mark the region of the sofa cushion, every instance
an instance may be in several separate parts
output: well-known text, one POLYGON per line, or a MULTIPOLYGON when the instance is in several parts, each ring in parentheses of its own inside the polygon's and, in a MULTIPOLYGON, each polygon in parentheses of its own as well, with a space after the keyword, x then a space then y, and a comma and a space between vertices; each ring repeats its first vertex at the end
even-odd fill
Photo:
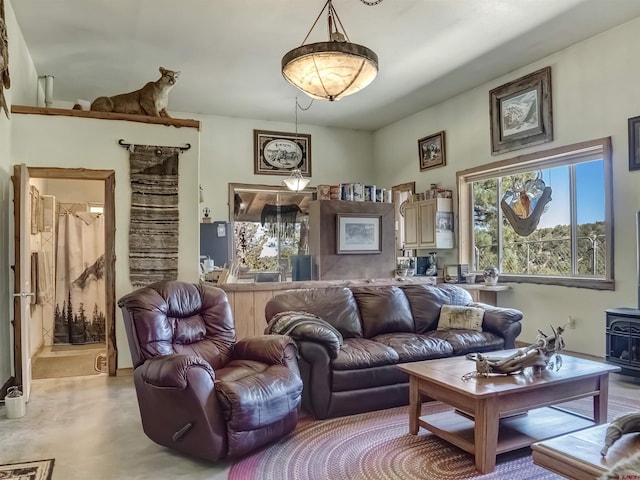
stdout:
POLYGON ((409 302, 414 321, 416 333, 425 333, 436 329, 440 313, 440 309, 444 304, 457 305, 467 305, 472 303, 472 296, 465 290, 455 285, 444 284, 440 284, 436 286, 430 285, 406 285, 401 287, 409 302))
POLYGON ((482 326, 484 311, 483 309, 469 306, 443 305, 440 312, 437 329, 439 330, 446 329, 463 329, 477 331, 482 331, 482 326))
POLYGON ((399 360, 399 356, 397 352, 381 343, 372 340, 360 338, 345 339, 336 359, 332 361, 332 365, 335 370, 350 370, 387 365, 397 364, 399 360))
POLYGON ((466 330, 436 330, 426 334, 432 337, 441 339, 446 341, 452 346, 454 355, 462 355, 473 352, 482 352, 502 349, 504 346, 504 339, 490 332, 483 331, 479 332, 466 330))
POLYGON ((402 371, 395 365, 389 365, 353 370, 333 370, 332 375, 331 388, 332 392, 347 392, 357 390, 404 383, 408 382, 408 375, 402 371))
POLYGON ((266 319, 268 323, 275 314, 286 311, 301 311, 312 313, 329 323, 341 333, 344 338, 361 337, 363 333, 357 304, 350 289, 344 287, 317 289, 297 289, 284 292, 273 297, 267 304, 265 309, 266 319))
POLYGON ((409 332, 414 332, 414 323, 409 303, 406 297, 400 288, 392 286, 378 286, 376 287, 352 287, 352 291, 358 306, 362 320, 364 337, 371 338, 384 333, 409 332))
POLYGON ((451 356, 454 350, 451 344, 443 339, 426 335, 411 333, 398 333, 396 334, 385 334, 374 337, 373 340, 381 343, 391 348, 398 353, 400 363, 426 360, 451 356))

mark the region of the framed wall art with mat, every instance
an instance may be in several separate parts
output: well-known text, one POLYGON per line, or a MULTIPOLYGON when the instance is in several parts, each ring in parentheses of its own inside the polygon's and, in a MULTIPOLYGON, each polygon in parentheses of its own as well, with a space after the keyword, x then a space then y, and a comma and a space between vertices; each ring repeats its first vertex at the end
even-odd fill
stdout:
POLYGON ((0 478, 4 480, 51 480, 55 459, 44 459, 46 460, 41 460, 0 465, 0 478))
POLYGON ((537 71, 496 88, 490 91, 490 118, 491 140, 491 154, 495 155, 543 143, 553 141, 551 82, 551 67, 546 67, 537 71))

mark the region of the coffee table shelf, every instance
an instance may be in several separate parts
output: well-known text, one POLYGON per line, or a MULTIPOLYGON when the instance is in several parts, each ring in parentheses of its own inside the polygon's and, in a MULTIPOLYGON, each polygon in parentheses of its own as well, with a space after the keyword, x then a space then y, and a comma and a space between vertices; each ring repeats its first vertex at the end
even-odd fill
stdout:
MULTIPOLYGON (((533 374, 502 375, 485 377, 467 377, 468 372, 476 366, 463 357, 455 357, 402 364, 397 367, 409 375, 409 433, 416 435, 421 426, 475 456, 476 470, 483 474, 494 471, 497 454, 521 448, 543 439, 552 437, 607 422, 608 378, 611 372, 619 371, 620 367, 564 355, 560 370, 545 369, 533 374), (563 403, 585 397, 593 397, 593 416, 586 419, 555 407, 563 403), (454 412, 432 416, 420 417, 421 404, 427 398, 441 401, 454 408, 454 412)), ((505 356, 513 351, 502 351, 505 356)))
MULTIPOLYGON (((517 415, 501 419, 499 428, 496 454, 500 454, 529 446, 534 442, 572 432, 593 426, 595 422, 582 416, 573 414, 553 407, 544 407, 532 410, 525 414, 517 415)), ((419 417, 419 424, 439 437, 457 446, 468 453, 475 454, 474 431, 474 420, 468 416, 454 410, 419 417)))

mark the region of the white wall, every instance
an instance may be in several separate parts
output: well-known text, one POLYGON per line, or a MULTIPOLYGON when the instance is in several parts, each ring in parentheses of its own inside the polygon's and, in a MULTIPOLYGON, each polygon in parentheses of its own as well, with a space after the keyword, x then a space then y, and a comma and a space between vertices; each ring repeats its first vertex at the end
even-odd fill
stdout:
MULTIPOLYGON (((198 282, 198 256, 195 252, 199 249, 198 185, 199 132, 193 128, 179 128, 134 122, 90 119, 70 117, 19 114, 12 117, 12 163, 24 163, 31 167, 48 167, 106 169, 115 170, 116 265, 116 300, 134 289, 129 280, 128 255, 128 238, 131 191, 129 181, 129 168, 128 151, 118 145, 118 139, 124 139, 126 143, 180 146, 190 143, 193 148, 180 154, 179 167, 179 198, 180 228, 178 270, 178 279, 198 282)), ((120 310, 116 308, 116 334, 118 349, 118 368, 126 368, 132 365, 120 310)))
MULTIPOLYGON (((13 272, 10 267, 13 263, 13 213, 11 177, 13 171, 11 154, 12 140, 12 120, 6 118, 4 112, 0 112, 0 252, 5 252, 0 258, 0 298, 4 299, 0 304, 0 388, 6 382, 13 373, 13 329, 10 322, 13 318, 13 304, 10 300, 13 292, 13 272)), ((9 111, 12 104, 27 103, 35 100, 37 95, 36 91, 37 77, 32 60, 26 47, 22 33, 16 21, 10 0, 5 2, 5 19, 7 26, 9 45, 11 88, 4 90, 4 95, 9 105, 9 111)))
MULTIPOLYGON (((195 118, 201 121, 201 155, 200 159, 201 181, 204 192, 204 202, 201 206, 200 217, 203 207, 210 207, 212 220, 229 220, 228 195, 228 183, 247 183, 271 185, 280 185, 285 176, 271 175, 254 175, 253 129, 287 132, 295 132, 295 124, 268 122, 256 120, 215 116, 192 115, 188 118, 195 118)), ((297 132, 311 134, 311 164, 312 174, 310 186, 321 184, 335 184, 345 182, 356 182, 369 183, 373 181, 373 173, 370 167, 373 156, 372 133, 362 131, 346 130, 299 124, 297 132)), ((177 115, 173 116, 189 116, 190 114, 177 115)))
MULTIPOLYGON (((616 291, 601 291, 553 286, 513 284, 511 292, 498 294, 500 305, 519 307, 525 315, 521 340, 533 343, 538 329, 550 332, 549 324, 560 325, 566 323, 569 314, 576 318, 576 329, 567 331, 565 338, 569 350, 600 356, 605 354, 604 309, 619 306, 637 307, 637 297, 635 213, 640 207, 640 171, 628 172, 627 119, 640 114, 640 89, 637 82, 640 77, 640 18, 582 42, 530 65, 379 130, 374 135, 375 172, 378 179, 390 179, 394 184, 415 180, 417 191, 424 191, 433 182, 454 190, 457 171, 523 154, 598 138, 611 136, 613 145, 615 256, 616 291), (552 82, 554 142, 497 156, 490 155, 489 90, 548 65, 552 67, 552 82), (417 152, 417 138, 446 130, 447 166, 419 172, 417 152)), ((454 252, 448 256, 451 263, 457 260, 454 252)))

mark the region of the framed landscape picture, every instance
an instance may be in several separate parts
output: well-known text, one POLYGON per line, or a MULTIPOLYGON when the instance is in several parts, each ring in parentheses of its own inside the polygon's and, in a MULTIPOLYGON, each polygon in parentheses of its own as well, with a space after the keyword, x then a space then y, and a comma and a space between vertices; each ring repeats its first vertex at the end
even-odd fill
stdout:
POLYGON ((299 169, 303 176, 311 176, 311 135, 258 130, 254 130, 254 174, 289 175, 292 170, 299 169))
POLYGON ((381 228, 382 222, 382 215, 352 214, 337 214, 337 254, 359 254, 382 253, 382 247, 381 228))
POLYGON ((640 116, 635 117, 628 119, 629 152, 629 171, 640 170, 640 116))
POLYGON ((431 168, 438 167, 446 165, 445 138, 445 132, 442 131, 435 134, 422 138, 418 140, 419 162, 420 171, 424 171, 431 168))
POLYGON ((494 89, 490 91, 490 119, 492 156, 538 144, 553 141, 552 116, 551 78, 551 67, 546 67, 537 71, 494 89))

